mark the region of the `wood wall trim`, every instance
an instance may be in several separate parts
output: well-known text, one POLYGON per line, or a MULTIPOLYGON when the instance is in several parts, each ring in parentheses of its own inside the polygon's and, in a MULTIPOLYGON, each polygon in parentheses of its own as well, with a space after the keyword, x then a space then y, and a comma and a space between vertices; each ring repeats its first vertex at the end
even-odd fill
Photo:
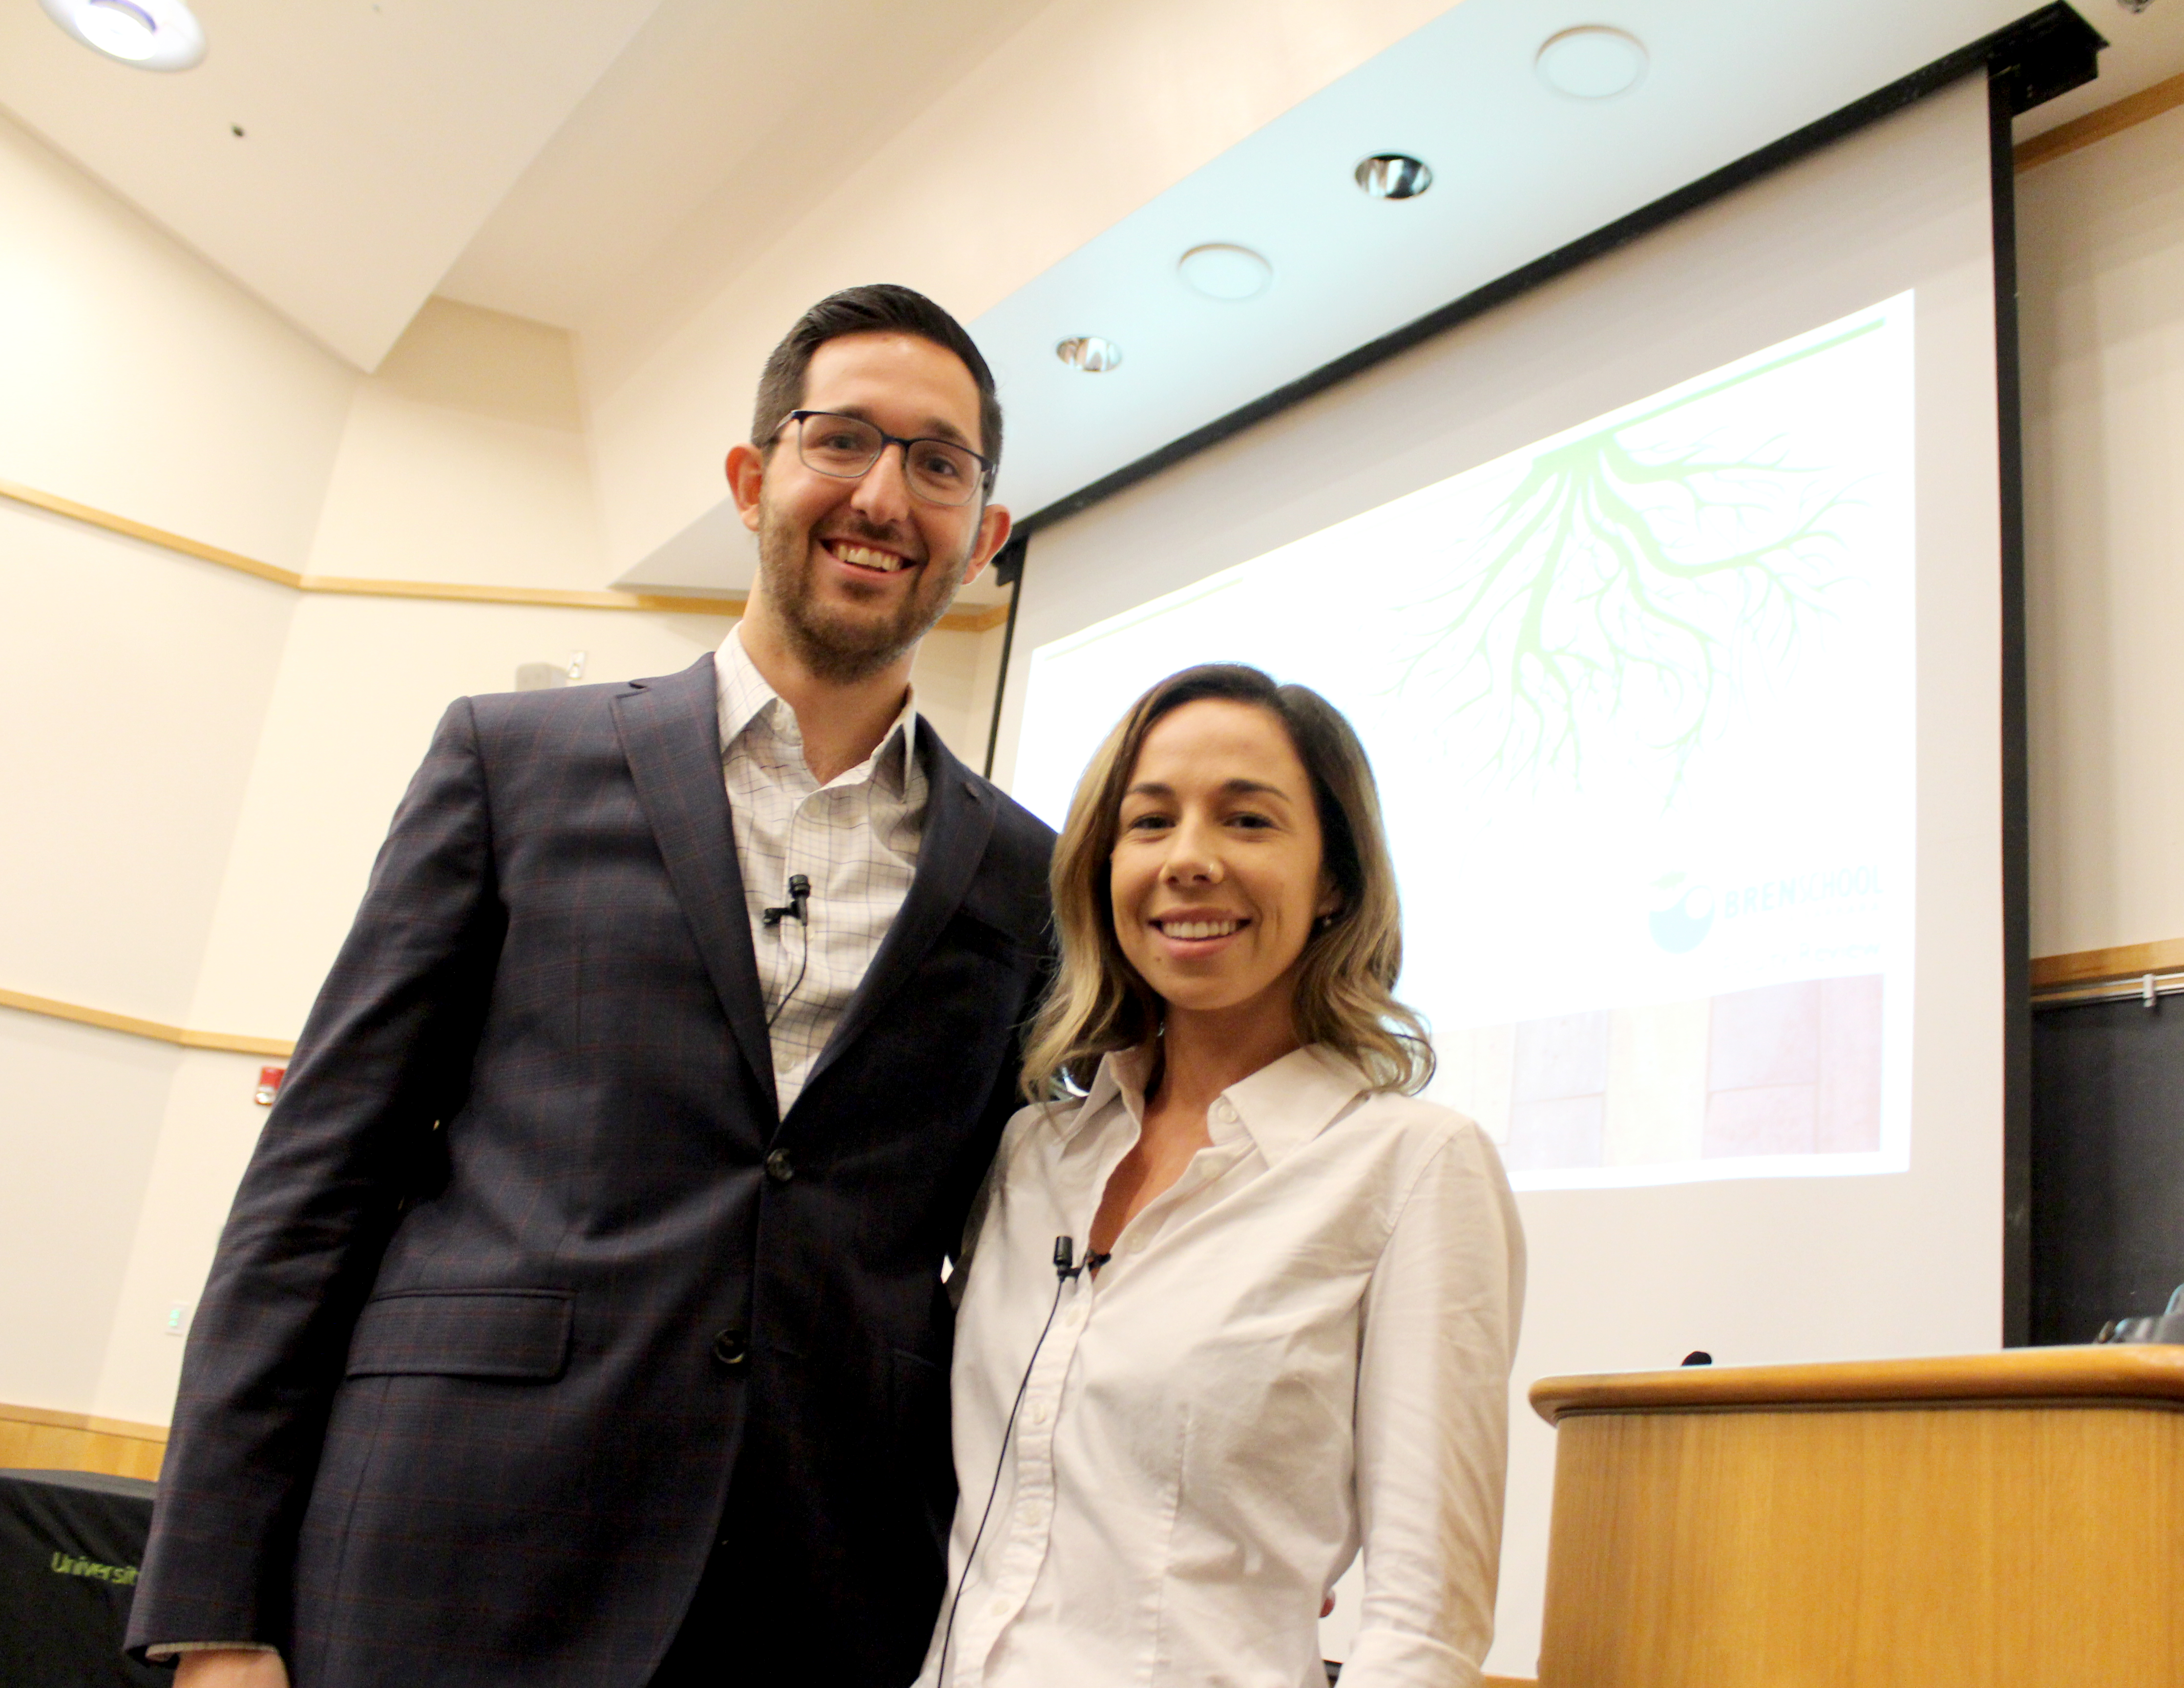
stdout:
POLYGON ((298 573, 209 545, 24 485, 0 479, 0 497, 172 551, 291 588, 301 588, 304 578, 298 573))
MULTIPOLYGON (((303 574, 209 545, 38 489, 0 479, 0 497, 301 592, 425 600, 738 617, 746 601, 744 594, 710 596, 576 590, 484 584, 331 577, 303 574)), ((983 632, 1001 626, 1007 617, 1006 603, 949 611, 938 624, 944 630, 983 632)))
POLYGON ((737 617, 741 615, 745 600, 743 595, 710 597, 636 593, 435 582, 419 582, 304 575, 298 578, 298 590, 339 595, 616 610, 633 610, 737 617))
POLYGON ((2030 982, 2035 992, 2081 985, 2139 979, 2148 973, 2162 973, 2184 969, 2184 939, 2167 939, 2034 958, 2031 962, 2030 982))
POLYGON ((58 1019, 187 1048, 285 1058, 293 1054, 292 1040, 197 1030, 34 994, 0 988, 0 1007, 58 1019))
POLYGON ((2014 153, 2014 169, 2020 173, 2098 142, 2184 104, 2184 74, 2179 74, 2131 95, 2069 120, 2016 145, 2014 153))
POLYGON ((1004 602, 989 604, 980 608, 951 610, 943 616, 939 625, 942 629, 983 632, 1000 627, 1008 621, 1009 604, 1004 602))

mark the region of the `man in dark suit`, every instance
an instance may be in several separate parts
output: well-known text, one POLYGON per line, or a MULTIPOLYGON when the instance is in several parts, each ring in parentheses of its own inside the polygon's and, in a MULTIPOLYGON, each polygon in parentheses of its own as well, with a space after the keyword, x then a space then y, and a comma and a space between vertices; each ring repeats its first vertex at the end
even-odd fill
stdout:
POLYGON ((941 1596, 952 1483, 946 1439, 950 1311, 940 1273, 1013 1102, 1017 1035, 1045 975, 1049 830, 950 755, 909 702, 916 642, 1006 540, 1009 516, 989 499, 1000 421, 988 366, 954 319, 908 289, 871 287, 815 305, 768 361, 751 442, 729 454, 729 483, 760 554, 747 611, 719 653, 669 678, 460 700, 449 710, 402 806, 239 1191, 195 1323, 130 1644, 182 1662, 180 1688, 463 1685, 905 1684, 916 1674, 941 1596))

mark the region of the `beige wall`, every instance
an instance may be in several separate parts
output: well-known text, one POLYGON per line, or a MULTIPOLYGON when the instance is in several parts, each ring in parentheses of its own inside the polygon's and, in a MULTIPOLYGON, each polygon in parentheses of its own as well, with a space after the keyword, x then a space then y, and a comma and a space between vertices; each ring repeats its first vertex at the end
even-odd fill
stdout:
POLYGON ((109 1333, 128 1265, 167 1097, 181 1050, 136 1038, 0 1010, 0 1402, 84 1412, 97 1396, 109 1333))
POLYGON ((2038 956, 2184 937, 2184 755, 2180 755, 2174 674, 2184 642, 2184 109, 2176 109, 2019 177, 2022 331, 2025 392, 2032 951, 2038 956))
POLYGON ((303 565, 356 376, 2 115, 0 119, 0 476, 292 569, 303 565))
POLYGON ((0 883, 9 889, 7 918, 0 923, 0 985, 171 1022, 186 1017, 260 728, 298 594, 272 584, 8 503, 0 503, 0 635, 1 786, 14 824, 0 829, 0 883))
MULTIPOLYGON (((168 1022, 187 1014, 295 596, 260 581, 0 503, 1 785, 10 822, 0 833, 7 919, 0 922, 0 985, 168 1022)), ((306 557, 355 376, 13 125, 0 123, 0 475, 294 568, 306 557)), ((95 1399, 181 1051, 137 1039, 0 1011, 0 1401, 84 1412, 95 1399)))
POLYGON ((444 299, 430 299, 373 376, 357 382, 309 556, 308 572, 322 576, 439 581, 594 590, 608 581, 570 337, 560 330, 444 299))

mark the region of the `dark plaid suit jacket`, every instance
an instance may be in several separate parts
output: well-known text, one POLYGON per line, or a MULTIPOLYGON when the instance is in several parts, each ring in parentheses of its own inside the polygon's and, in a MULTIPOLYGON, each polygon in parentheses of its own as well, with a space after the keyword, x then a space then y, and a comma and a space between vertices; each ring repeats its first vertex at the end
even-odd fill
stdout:
POLYGON ((900 1685, 915 1676, 940 1596, 952 1483, 946 1438, 950 1312, 939 1275, 1012 1105, 1017 1039, 1047 967, 1049 830, 919 732, 931 792, 915 883, 843 1023, 787 1118, 777 1121, 769 1045, 721 770, 711 657, 664 680, 464 699, 450 708, 401 808, 239 1191, 195 1321, 130 1641, 264 1640, 287 1652, 299 1686, 644 1684, 680 1624, 726 1515, 754 1568, 739 1633, 757 1680, 776 1657, 805 1684, 900 1685))

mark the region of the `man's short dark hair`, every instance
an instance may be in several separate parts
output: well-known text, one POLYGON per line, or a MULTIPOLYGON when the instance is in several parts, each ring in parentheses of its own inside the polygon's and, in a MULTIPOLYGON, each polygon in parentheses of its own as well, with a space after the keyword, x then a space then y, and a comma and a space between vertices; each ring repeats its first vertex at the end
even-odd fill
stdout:
POLYGON ((997 468, 1001 451, 1002 417, 994 377, 985 359, 961 324, 943 308, 914 290, 895 284, 871 284, 838 292, 810 308, 768 356, 758 387, 751 443, 767 451, 787 416, 802 405, 807 367, 816 348, 831 339, 859 333, 900 333, 922 337, 956 355, 971 374, 979 398, 980 454, 997 468))

